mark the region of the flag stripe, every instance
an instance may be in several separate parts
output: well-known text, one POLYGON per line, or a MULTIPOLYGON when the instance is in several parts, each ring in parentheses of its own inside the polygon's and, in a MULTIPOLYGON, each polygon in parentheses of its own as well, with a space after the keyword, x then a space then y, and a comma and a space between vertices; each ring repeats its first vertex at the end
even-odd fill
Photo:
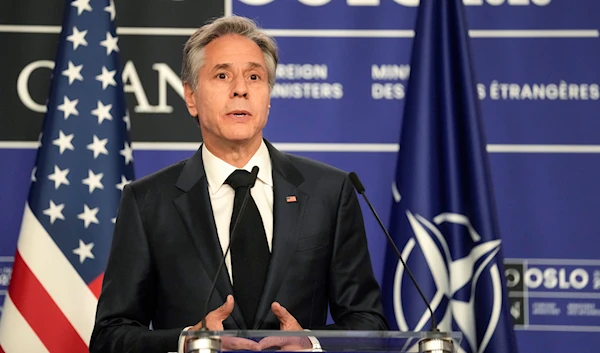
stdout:
POLYGON ((97 299, 99 298, 101 291, 104 274, 103 272, 101 275, 100 275, 93 281, 89 284, 89 287, 92 292, 97 299))
POLYGON ((46 353, 47 349, 17 309, 12 301, 10 295, 6 295, 4 303, 4 307, 2 317, 0 321, 0 353, 21 353, 25 352, 46 353), (5 326, 10 326, 11 330, 7 330, 5 326))
POLYGON ((18 242, 18 250, 24 261, 31 269, 45 290, 68 319, 84 342, 89 342, 93 328, 97 303, 97 298, 66 258, 31 210, 28 203, 26 204, 21 231, 18 242))
POLYGON ((11 285, 9 289, 9 293, 13 299, 15 306, 32 328, 49 351, 53 353, 63 352, 65 347, 69 347, 69 351, 74 353, 81 352, 88 352, 87 345, 81 338, 53 300, 44 289, 31 270, 23 260, 18 250, 15 259, 14 268, 11 281, 14 281, 15 285, 11 285))

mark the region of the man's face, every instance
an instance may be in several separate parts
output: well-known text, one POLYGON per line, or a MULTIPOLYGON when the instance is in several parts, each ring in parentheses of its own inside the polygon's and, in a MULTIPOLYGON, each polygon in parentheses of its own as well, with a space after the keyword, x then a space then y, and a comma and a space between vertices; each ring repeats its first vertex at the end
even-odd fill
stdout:
POLYGON ((230 145, 235 142, 243 144, 255 142, 262 139, 262 130, 266 124, 269 110, 270 95, 266 65, 262 51, 256 43, 244 37, 237 35, 228 35, 215 39, 204 48, 204 62, 198 73, 198 84, 195 92, 189 85, 185 85, 185 98, 189 113, 193 116, 198 115, 204 142, 210 145, 230 145))

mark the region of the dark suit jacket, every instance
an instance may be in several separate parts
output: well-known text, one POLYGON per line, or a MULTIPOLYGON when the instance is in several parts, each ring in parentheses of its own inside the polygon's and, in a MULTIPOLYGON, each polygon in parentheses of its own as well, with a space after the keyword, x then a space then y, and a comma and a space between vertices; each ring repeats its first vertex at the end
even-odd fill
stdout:
MULTIPOLYGON (((211 282, 223 257, 215 226, 201 154, 200 149, 192 157, 132 183, 124 188, 107 268, 98 304, 96 322, 90 345, 90 352, 152 352, 163 353, 177 350, 178 335, 183 328, 197 324, 205 315, 204 306, 211 282), (153 330, 148 329, 151 322, 153 330)), ((373 276, 361 211, 355 192, 345 172, 315 161, 279 152, 267 142, 273 169, 274 197, 274 223, 272 255, 263 295, 258 307, 256 328, 246 327, 240 309, 236 307, 224 324, 224 329, 279 329, 279 322, 270 309, 271 302, 277 301, 287 308, 304 328, 321 328, 375 330, 384 330, 388 327, 381 308, 379 286, 373 276), (335 324, 326 327, 328 304, 335 324), (297 202, 286 202, 286 196, 296 195, 297 202)), ((227 295, 234 292, 225 266, 219 275, 215 292, 210 301, 209 312, 223 304, 227 295)))

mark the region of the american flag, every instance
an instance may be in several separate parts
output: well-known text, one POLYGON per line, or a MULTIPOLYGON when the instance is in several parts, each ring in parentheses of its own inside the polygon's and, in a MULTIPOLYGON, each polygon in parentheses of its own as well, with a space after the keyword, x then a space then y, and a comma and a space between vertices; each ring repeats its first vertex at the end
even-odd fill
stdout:
POLYGON ((122 188, 134 178, 132 150, 129 137, 130 121, 127 113, 120 69, 118 40, 115 27, 115 6, 112 0, 76 0, 66 2, 63 22, 55 64, 47 109, 39 142, 36 164, 31 175, 31 186, 23 217, 11 279, 0 325, 0 352, 88 352, 88 346, 94 324, 95 312, 109 251, 114 224, 122 188))

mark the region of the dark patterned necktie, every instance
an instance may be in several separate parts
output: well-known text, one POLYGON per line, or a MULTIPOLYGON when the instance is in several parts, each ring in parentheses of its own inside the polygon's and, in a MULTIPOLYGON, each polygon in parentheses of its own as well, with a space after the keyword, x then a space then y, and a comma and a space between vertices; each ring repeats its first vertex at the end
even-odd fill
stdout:
MULTIPOLYGON (((240 307, 248 327, 252 328, 255 321, 256 312, 266 279, 270 255, 263 223, 257 205, 250 194, 247 203, 238 225, 230 248, 233 283, 236 304, 240 307)), ((236 219, 239 213, 244 197, 253 181, 250 173, 245 170, 238 169, 231 174, 225 182, 235 190, 234 206, 230 226, 230 236, 236 219)))

